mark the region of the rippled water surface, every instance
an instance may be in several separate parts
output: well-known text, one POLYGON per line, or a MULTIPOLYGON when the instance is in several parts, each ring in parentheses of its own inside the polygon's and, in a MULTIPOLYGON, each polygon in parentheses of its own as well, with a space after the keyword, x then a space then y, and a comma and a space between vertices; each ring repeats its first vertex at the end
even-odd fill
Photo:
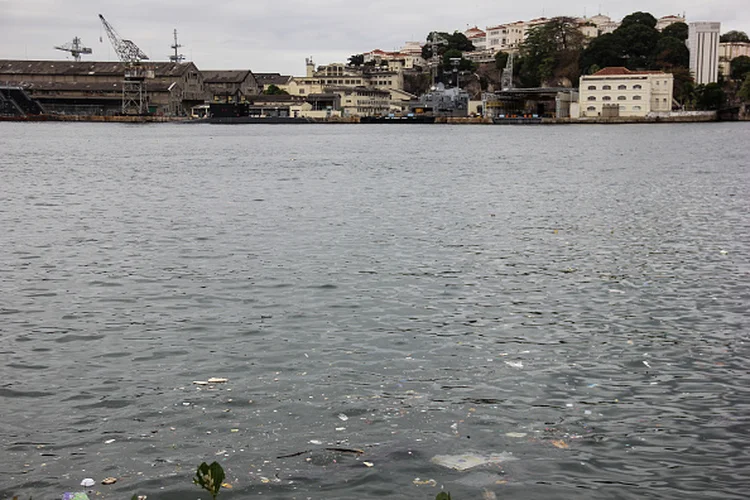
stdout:
POLYGON ((745 499, 750 491, 750 331, 750 124, 522 127, 462 126, 247 126, 0 123, 0 497, 58 498, 87 478, 118 477, 116 485, 94 487, 96 498, 129 498, 135 492, 156 499, 206 498, 190 480, 200 461, 220 460, 232 486, 221 498, 433 499, 443 486, 457 500, 494 495, 516 499, 745 499), (440 464, 435 455, 497 455, 503 460, 457 472, 440 464), (194 385, 211 377, 227 377, 227 384, 194 385))

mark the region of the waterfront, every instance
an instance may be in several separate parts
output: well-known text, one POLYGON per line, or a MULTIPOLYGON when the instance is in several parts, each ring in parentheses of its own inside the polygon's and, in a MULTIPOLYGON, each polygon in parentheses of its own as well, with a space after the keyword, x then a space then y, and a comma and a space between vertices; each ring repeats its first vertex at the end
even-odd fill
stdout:
POLYGON ((441 485, 457 500, 480 497, 485 488, 501 498, 620 499, 745 498, 750 478, 750 376, 747 369, 750 254, 750 125, 745 123, 599 127, 365 126, 253 126, 0 123, 0 285, 0 401, 0 497, 56 498, 88 478, 119 477, 115 486, 96 486, 104 498, 123 498, 138 493, 161 499, 206 498, 190 481, 199 462, 220 460, 232 485, 220 498, 434 498, 441 485), (505 464, 458 472, 430 462, 434 455, 513 454, 505 464), (212 389, 191 382, 216 376, 230 379, 212 389), (363 449, 363 456, 324 451, 327 446, 363 449))

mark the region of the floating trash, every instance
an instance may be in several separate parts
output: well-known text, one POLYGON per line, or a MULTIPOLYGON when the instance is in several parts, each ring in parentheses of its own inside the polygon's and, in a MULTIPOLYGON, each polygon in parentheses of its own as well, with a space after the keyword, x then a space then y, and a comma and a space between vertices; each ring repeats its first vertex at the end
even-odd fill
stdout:
POLYGON ((216 384, 227 383, 229 379, 225 378, 213 377, 214 378, 209 378, 208 381, 209 384, 216 384))
POLYGON ((522 361, 506 361, 505 363, 509 366, 518 369, 523 369, 524 365, 523 365, 522 361))
POLYGON ((367 467, 374 467, 374 463, 365 461, 363 462, 362 463, 367 467))
POLYGON ((117 479, 113 477, 106 477, 108 478, 103 479, 101 484, 105 485, 109 485, 114 484, 117 482, 117 479))
POLYGON ((505 434, 507 437, 516 438, 522 438, 527 436, 527 433, 517 432, 508 432, 505 434))
POLYGON ((462 471, 485 465, 494 465, 516 459, 511 454, 505 453, 486 455, 471 453, 466 453, 459 455, 437 455, 430 460, 437 465, 456 470, 462 471))
POLYGON ((104 444, 110 444, 115 442, 115 439, 109 439, 104 442, 104 444))
POLYGON ((62 500, 90 500, 88 496, 85 492, 67 492, 62 495, 62 500))
POLYGON ((339 419, 343 421, 348 421, 349 417, 345 414, 344 413, 340 413, 338 416, 339 419))
POLYGON ((197 381, 193 381, 192 384, 197 385, 203 386, 208 385, 209 385, 209 382, 207 381, 195 380, 197 381))
POLYGON ((322 445, 322 441, 318 440, 310 440, 309 443, 311 444, 318 445, 322 445))
POLYGON ((437 482, 433 479, 425 480, 421 480, 420 478, 416 478, 413 480, 413 484, 417 486, 430 486, 435 487, 437 486, 437 482))
POLYGON ((570 447, 569 446, 565 441, 561 440, 553 440, 552 439, 551 444, 557 448, 563 449, 567 449, 570 447))
POLYGON ((86 487, 91 487, 95 485, 95 483, 94 479, 90 478, 86 478, 81 481, 80 485, 86 487))

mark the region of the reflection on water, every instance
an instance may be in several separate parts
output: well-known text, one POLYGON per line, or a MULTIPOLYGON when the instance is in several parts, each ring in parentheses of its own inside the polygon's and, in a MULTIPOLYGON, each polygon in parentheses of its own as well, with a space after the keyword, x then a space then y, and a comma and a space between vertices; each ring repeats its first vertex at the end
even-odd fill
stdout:
POLYGON ((350 126, 142 126, 2 123, 0 165, 0 285, 1 496, 55 498, 92 476, 101 498, 128 498, 134 493, 176 499, 200 496, 190 479, 200 461, 221 461, 236 498, 434 498, 442 486, 458 500, 493 492, 500 498, 743 498, 750 483, 748 341, 750 206, 747 124, 594 127, 350 126), (457 471, 435 456, 459 457, 472 467, 457 471), (97 484, 108 475, 120 479, 112 487, 97 484), (193 384, 224 376, 228 383, 193 384))

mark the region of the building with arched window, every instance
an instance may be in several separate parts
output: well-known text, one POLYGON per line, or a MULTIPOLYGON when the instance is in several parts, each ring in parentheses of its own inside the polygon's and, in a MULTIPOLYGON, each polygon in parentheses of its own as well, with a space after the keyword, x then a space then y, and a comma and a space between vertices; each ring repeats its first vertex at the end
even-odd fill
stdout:
POLYGON ((672 74, 655 71, 631 71, 623 67, 607 67, 592 75, 582 76, 580 80, 580 102, 585 104, 580 106, 580 117, 620 116, 625 117, 645 117, 651 112, 670 112, 672 108, 674 78, 672 74), (616 105, 610 102, 617 101, 616 105))

